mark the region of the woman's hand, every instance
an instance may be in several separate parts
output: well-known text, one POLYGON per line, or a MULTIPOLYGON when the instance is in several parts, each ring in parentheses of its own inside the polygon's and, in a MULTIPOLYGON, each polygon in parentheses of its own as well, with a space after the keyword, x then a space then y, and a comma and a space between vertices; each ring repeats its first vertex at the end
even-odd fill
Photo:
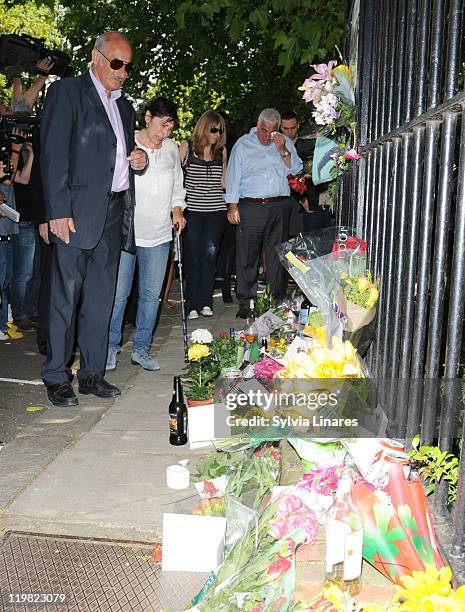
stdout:
POLYGON ((186 220, 183 214, 183 209, 179 207, 175 207, 172 211, 172 226, 175 230, 178 236, 186 225, 186 220))

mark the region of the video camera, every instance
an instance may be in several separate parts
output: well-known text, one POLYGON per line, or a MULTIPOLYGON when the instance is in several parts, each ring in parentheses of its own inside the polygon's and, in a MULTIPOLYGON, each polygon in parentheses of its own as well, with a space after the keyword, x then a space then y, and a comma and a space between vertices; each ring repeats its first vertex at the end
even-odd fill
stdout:
POLYGON ((12 161, 11 157, 12 149, 11 145, 17 143, 21 144, 27 142, 32 142, 34 128, 40 124, 40 118, 25 114, 9 114, 7 115, 0 115, 0 161, 3 165, 3 171, 5 175, 0 181, 8 180, 12 178, 12 161), (22 131, 22 135, 14 133, 15 128, 22 131))
POLYGON ((70 66, 70 57, 62 51, 55 49, 49 49, 44 45, 44 40, 27 35, 10 34, 0 35, 0 72, 4 74, 10 79, 21 75, 22 71, 31 74, 49 74, 56 75, 62 78, 71 76, 74 72, 74 68, 70 66), (49 58, 53 63, 49 73, 46 73, 37 68, 37 62, 45 58, 49 58))

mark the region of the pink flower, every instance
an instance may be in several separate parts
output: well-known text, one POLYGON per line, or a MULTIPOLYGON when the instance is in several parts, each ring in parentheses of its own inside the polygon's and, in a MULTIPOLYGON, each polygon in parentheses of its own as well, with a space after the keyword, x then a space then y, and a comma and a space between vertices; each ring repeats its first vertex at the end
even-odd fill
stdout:
POLYGON ((314 67, 317 74, 311 75, 310 79, 317 81, 317 80, 324 81, 332 80, 332 72, 333 68, 337 65, 337 60, 331 60, 326 64, 322 64, 312 65, 313 69, 314 67))
POLYGON ((313 487, 316 493, 329 496, 334 495, 337 489, 338 481, 339 478, 338 473, 339 468, 336 466, 331 466, 327 468, 321 468, 314 470, 308 474, 304 474, 298 484, 297 487, 310 491, 313 487))
POLYGON ((276 575, 275 578, 279 577, 288 571, 293 563, 289 559, 282 556, 278 554, 277 556, 277 560, 269 565, 267 571, 267 575, 276 575))
POLYGON ((253 608, 252 608, 251 612, 263 612, 264 610, 264 605, 265 604, 261 603, 259 604, 253 608))
POLYGON ((346 150, 344 154, 344 157, 351 160, 359 160, 360 158, 360 156, 355 149, 348 149, 350 150, 346 150))
POLYGON ((297 511, 303 506, 303 502, 297 496, 291 495, 286 495, 279 499, 278 506, 278 514, 284 515, 285 514, 292 514, 297 511))
POLYGON ((279 540, 286 535, 287 535, 288 531, 286 521, 282 520, 274 520, 269 523, 269 533, 274 539, 279 540))

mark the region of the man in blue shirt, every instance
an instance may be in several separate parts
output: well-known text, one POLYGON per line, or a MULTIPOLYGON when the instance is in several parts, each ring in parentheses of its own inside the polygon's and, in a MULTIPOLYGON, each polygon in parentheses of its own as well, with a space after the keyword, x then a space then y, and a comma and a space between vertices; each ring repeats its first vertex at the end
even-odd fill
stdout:
POLYGON ((236 236, 236 294, 239 301, 239 310, 236 316, 246 319, 249 313, 249 301, 256 298, 258 270, 261 253, 265 255, 265 282, 270 285, 274 296, 279 300, 283 299, 285 291, 285 272, 275 251, 276 246, 287 240, 289 233, 289 223, 291 208, 297 204, 290 197, 290 189, 287 178, 288 174, 294 174, 301 170, 302 163, 291 140, 283 134, 278 132, 282 118, 277 110, 268 107, 260 113, 256 126, 247 134, 238 139, 232 150, 226 176, 226 201, 228 205, 228 221, 238 226, 236 236))

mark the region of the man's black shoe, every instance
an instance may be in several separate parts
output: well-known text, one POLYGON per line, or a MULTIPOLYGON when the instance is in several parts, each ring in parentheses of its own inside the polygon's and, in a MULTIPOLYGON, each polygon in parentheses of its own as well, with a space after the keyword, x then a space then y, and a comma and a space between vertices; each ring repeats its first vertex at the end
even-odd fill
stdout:
POLYGON ((236 314, 236 318, 238 318, 247 319, 250 314, 250 310, 251 309, 247 308, 240 307, 239 311, 236 314))
POLYGON ((92 394, 104 398, 112 398, 121 395, 121 391, 115 386, 109 383, 99 374, 95 374, 90 376, 83 380, 79 380, 78 392, 85 395, 92 394))
POLYGON ((50 401, 53 405, 61 407, 76 406, 79 402, 70 383, 67 380, 66 382, 50 385, 46 385, 47 389, 47 394, 50 401))

